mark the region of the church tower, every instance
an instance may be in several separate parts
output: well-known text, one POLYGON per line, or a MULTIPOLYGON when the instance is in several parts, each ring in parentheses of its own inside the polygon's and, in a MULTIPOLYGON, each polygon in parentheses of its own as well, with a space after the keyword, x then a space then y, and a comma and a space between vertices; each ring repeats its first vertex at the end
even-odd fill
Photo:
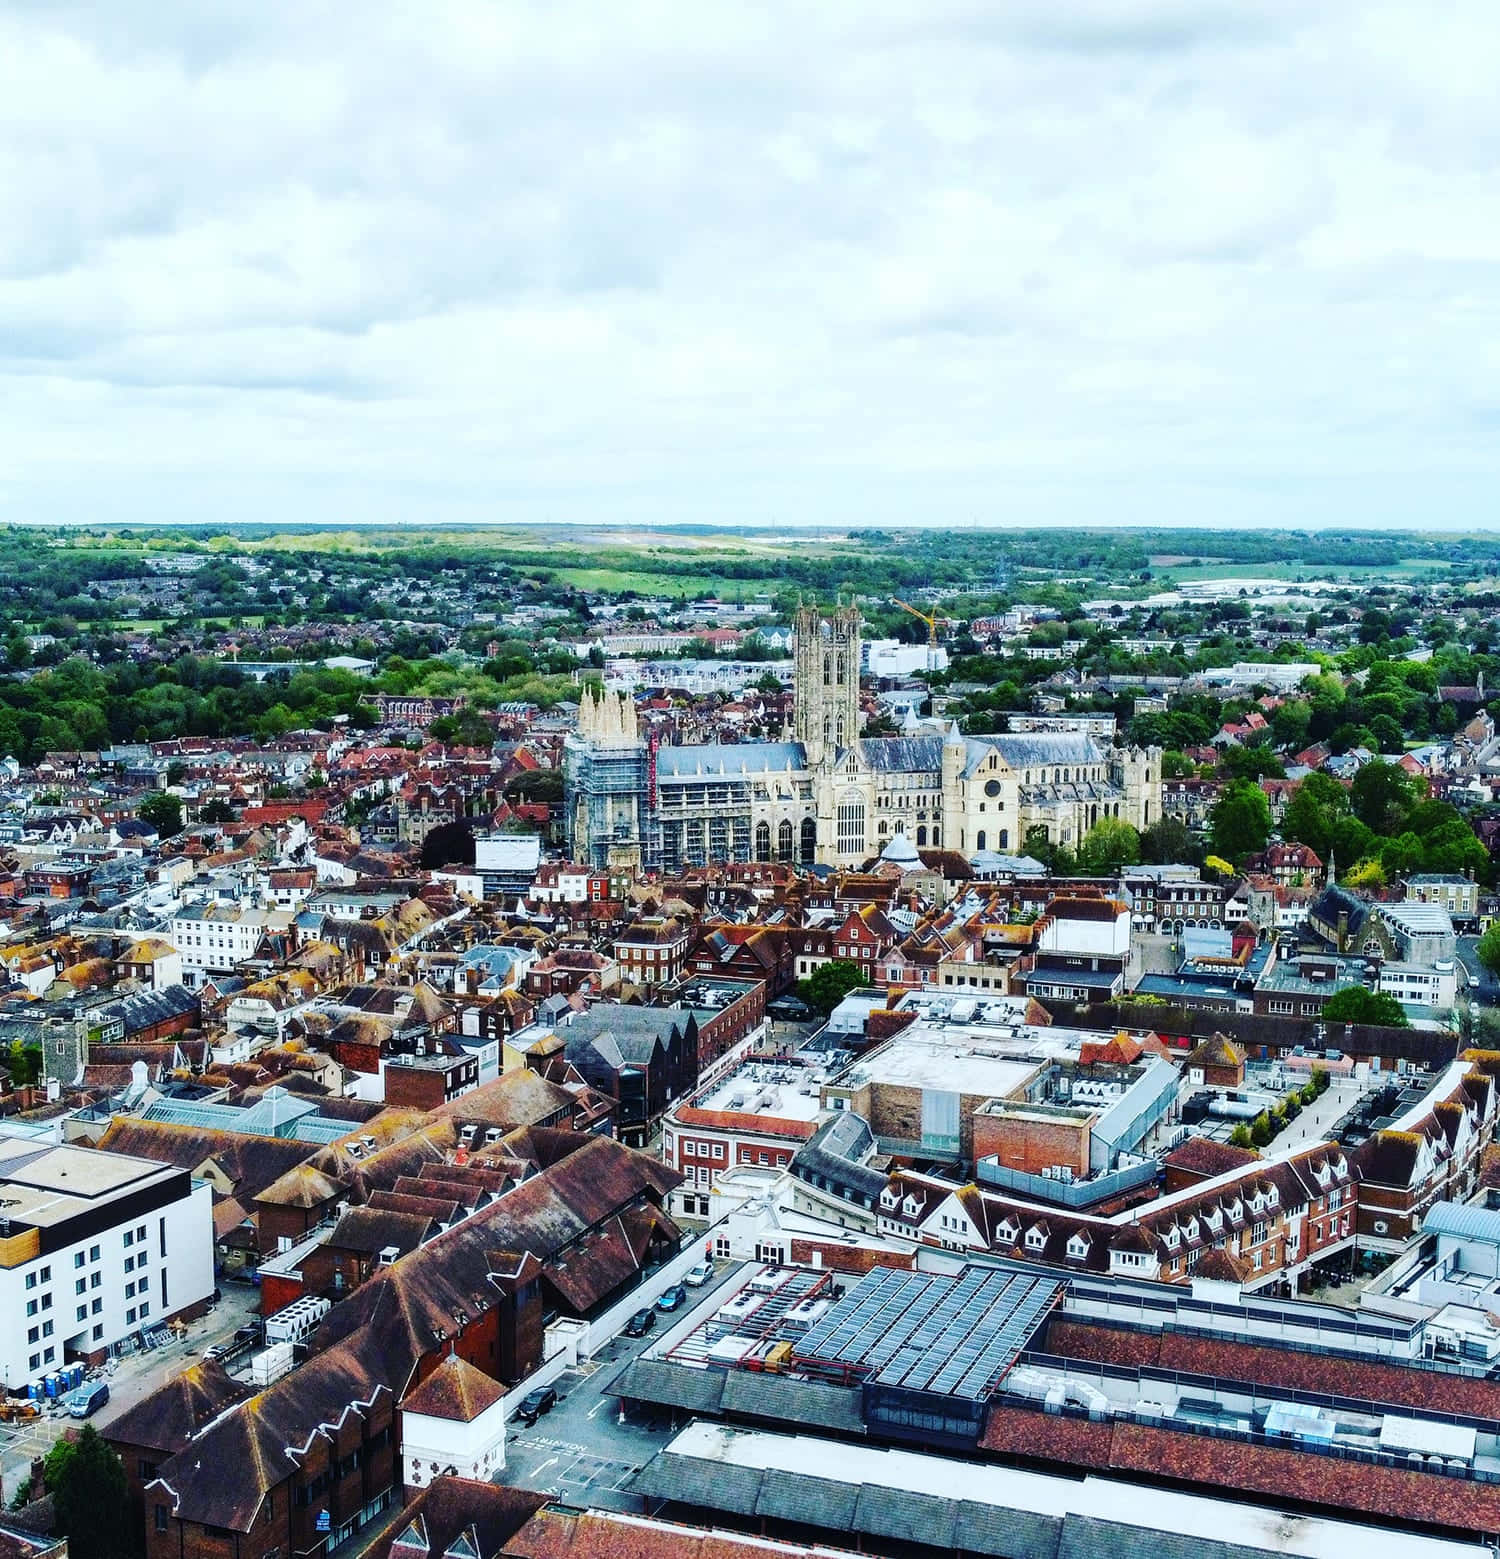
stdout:
POLYGON ((796 642, 793 737, 805 746, 809 767, 816 768, 832 763, 838 753, 857 740, 859 724, 859 682, 861 657, 860 616, 856 607, 838 607, 826 613, 805 605, 796 613, 796 642))

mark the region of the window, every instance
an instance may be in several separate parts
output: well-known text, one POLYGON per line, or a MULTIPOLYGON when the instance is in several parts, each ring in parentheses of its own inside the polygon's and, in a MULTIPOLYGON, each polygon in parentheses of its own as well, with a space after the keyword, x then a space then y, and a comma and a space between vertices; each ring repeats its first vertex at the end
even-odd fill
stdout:
POLYGON ((103 1335, 103 1328, 102 1324, 96 1324, 92 1330, 92 1336, 93 1340, 98 1341, 102 1339, 103 1335))
POLYGON ((45 1338, 54 1335, 54 1323, 50 1319, 42 1323, 42 1336, 45 1338))
POLYGON ((90 1288, 95 1289, 101 1287, 102 1278, 100 1273, 96 1271, 90 1275, 90 1288))
POLYGON ((40 1335, 38 1327, 34 1326, 28 1329, 27 1338, 29 1344, 34 1344, 38 1342, 40 1335))
POLYGON ((149 1317, 150 1313, 150 1306, 146 1303, 142 1303, 140 1307, 140 1316, 143 1321, 149 1317))
POLYGON ((83 1295, 86 1291, 86 1280, 81 1278, 75 1281, 75 1295, 83 1295))
POLYGON ((37 1275, 34 1271, 26 1275, 25 1286, 27 1290, 34 1290, 37 1286, 37 1275))
POLYGON ((155 1530, 160 1533, 166 1533, 169 1528, 169 1513, 167 1505, 159 1503, 155 1505, 155 1530))
POLYGON ((90 1262, 97 1262, 100 1260, 101 1248, 99 1244, 95 1244, 90 1247, 89 1254, 89 1258, 90 1262))
POLYGON ((1264 1241, 1267 1235, 1267 1224, 1265 1220, 1256 1220, 1253 1225, 1251 1235, 1252 1243, 1259 1244, 1264 1241))
POLYGON ((52 1275, 50 1265, 43 1267, 40 1272, 40 1279, 42 1283, 50 1282, 52 1275))
POLYGON ((136 1309, 133 1307, 126 1310, 126 1318, 127 1324, 133 1325, 136 1321, 137 1315, 136 1309))
POLYGON ((133 1231, 127 1229, 123 1235, 123 1246, 128 1249, 132 1246, 134 1239, 133 1231))
POLYGON ((38 1311, 38 1303, 36 1299, 27 1301, 26 1316, 35 1316, 38 1311))
POLYGON ((37 1370, 40 1366, 41 1359, 39 1353, 33 1353, 29 1359, 29 1368, 33 1371, 37 1370))
POLYGON ((102 1312, 102 1298, 96 1298, 91 1301, 90 1314, 97 1315, 102 1312))
POLYGON ((82 1268, 85 1264, 85 1253, 81 1250, 74 1253, 73 1262, 75 1269, 82 1268))
POLYGON ((54 1347, 49 1347, 44 1350, 43 1357, 43 1365, 50 1364, 55 1361, 55 1355, 56 1351, 54 1347))
POLYGON ((87 1305, 81 1305, 76 1308, 75 1320, 79 1322, 85 1321, 87 1316, 87 1305))

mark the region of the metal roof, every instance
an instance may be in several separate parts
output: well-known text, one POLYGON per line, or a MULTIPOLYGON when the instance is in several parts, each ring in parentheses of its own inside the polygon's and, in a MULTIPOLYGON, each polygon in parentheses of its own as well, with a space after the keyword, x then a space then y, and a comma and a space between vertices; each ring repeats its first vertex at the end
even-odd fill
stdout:
POLYGON ((1066 1286, 1057 1279, 1022 1271, 969 1267, 956 1277, 881 1268, 868 1274, 808 1332, 795 1349, 800 1360, 847 1367, 882 1385, 983 1401, 1029 1342, 1066 1286))
POLYGON ((1500 1213, 1471 1204, 1463 1204, 1450 1201, 1441 1201, 1434 1204, 1423 1217, 1422 1230, 1426 1234, 1441 1233, 1500 1246, 1500 1213))

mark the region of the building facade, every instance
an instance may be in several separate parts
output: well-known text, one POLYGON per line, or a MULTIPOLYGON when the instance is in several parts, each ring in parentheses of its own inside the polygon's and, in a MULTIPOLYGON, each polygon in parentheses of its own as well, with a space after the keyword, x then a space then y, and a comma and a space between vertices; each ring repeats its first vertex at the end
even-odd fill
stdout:
POLYGON ((1031 732, 976 737, 913 723, 907 735, 865 739, 859 737, 859 615, 853 607, 822 613, 810 606, 798 612, 794 713, 788 741, 658 747, 638 729, 634 707, 624 695, 584 696, 577 730, 565 743, 565 804, 573 856, 599 870, 628 864, 672 871, 709 862, 766 861, 851 866, 877 854, 899 833, 919 848, 1005 853, 1019 851, 1033 827, 1056 843, 1073 846, 1102 818, 1118 818, 1144 829, 1162 812, 1160 750, 1102 748, 1087 731, 1031 732))

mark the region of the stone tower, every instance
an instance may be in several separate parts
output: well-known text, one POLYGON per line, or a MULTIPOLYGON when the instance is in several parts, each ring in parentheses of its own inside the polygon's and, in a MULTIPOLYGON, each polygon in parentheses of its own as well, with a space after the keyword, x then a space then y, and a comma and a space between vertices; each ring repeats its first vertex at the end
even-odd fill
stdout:
POLYGON ((806 605, 796 613, 796 644, 793 736, 805 746, 809 766, 815 768, 831 763, 838 753, 856 740, 859 726, 859 685, 861 650, 859 611, 853 607, 838 607, 827 613, 806 605))

